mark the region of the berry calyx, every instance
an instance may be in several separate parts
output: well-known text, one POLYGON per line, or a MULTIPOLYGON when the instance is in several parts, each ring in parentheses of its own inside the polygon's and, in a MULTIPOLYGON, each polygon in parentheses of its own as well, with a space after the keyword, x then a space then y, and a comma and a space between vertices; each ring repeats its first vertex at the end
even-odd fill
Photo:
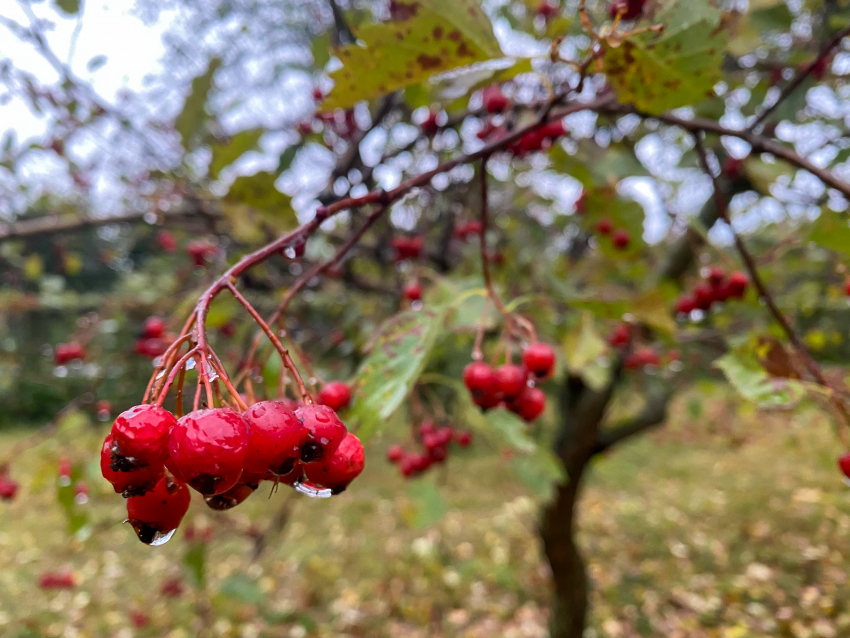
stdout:
POLYGON ((243 475, 239 482, 249 482, 248 475, 253 473, 262 478, 268 471, 274 475, 287 475, 293 470, 301 455, 301 447, 307 440, 308 434, 307 430, 291 408, 281 401, 263 401, 250 406, 242 416, 249 428, 251 433, 243 463, 243 475))
POLYGON ((328 406, 320 405, 306 405, 298 408, 295 413, 308 431, 308 438, 301 448, 301 459, 304 464, 319 462, 331 456, 347 434, 347 430, 345 426, 339 419, 335 411, 328 406))
POLYGON ((555 361, 555 354, 552 348, 547 344, 540 342, 531 343, 523 352, 522 361, 525 367, 535 376, 539 379, 547 378, 551 375, 554 369, 555 361))
POLYGON ((214 495, 224 493, 236 484, 242 473, 244 461, 248 450, 251 432, 245 418, 228 408, 214 408, 194 411, 182 417, 172 429, 169 439, 169 458, 165 464, 177 478, 204 495, 214 495))
POLYGON ((100 459, 100 466, 103 477, 112 484, 114 491, 126 497, 143 494, 150 489, 152 489, 164 474, 164 467, 161 463, 147 466, 131 471, 116 471, 111 468, 113 457, 113 439, 111 434, 106 437, 102 447, 100 459))
POLYGON ((506 400, 510 400, 521 394, 525 389, 528 376, 527 370, 520 366, 510 364, 506 364, 499 367, 496 371, 496 387, 497 391, 506 400))
POLYGON ((525 391, 512 402, 507 404, 509 409, 517 414, 525 421, 531 422, 537 419, 545 408, 546 402, 546 396, 544 392, 538 388, 527 387, 525 391))
POLYGON ((318 403, 325 405, 336 411, 342 410, 350 404, 352 396, 350 387, 345 383, 341 381, 331 381, 324 386, 320 391, 318 395, 318 403))
POLYGON ((417 281, 413 281, 408 283, 404 286, 402 291, 403 295, 407 300, 412 301, 419 301, 422 296, 422 289, 421 284, 417 281))
POLYGON ((627 231, 622 229, 618 229, 612 233, 612 243, 616 249, 623 250, 629 246, 630 242, 630 235, 627 231))
POLYGON ((332 454, 321 463, 309 464, 305 466, 305 474, 308 479, 320 486, 331 490, 333 494, 338 494, 344 491, 347 487, 364 469, 365 461, 364 449, 358 437, 351 433, 347 433, 345 437, 332 454))
POLYGON ((112 469, 116 471, 128 471, 149 465, 163 464, 168 455, 168 444, 170 431, 177 425, 177 418, 165 409, 154 405, 146 404, 134 407, 120 414, 112 425, 111 434, 114 443, 112 469))
POLYGON ((140 541, 149 545, 160 545, 168 541, 176 530, 188 510, 190 502, 190 494, 185 484, 164 476, 154 487, 143 495, 127 498, 128 522, 132 525, 140 541))

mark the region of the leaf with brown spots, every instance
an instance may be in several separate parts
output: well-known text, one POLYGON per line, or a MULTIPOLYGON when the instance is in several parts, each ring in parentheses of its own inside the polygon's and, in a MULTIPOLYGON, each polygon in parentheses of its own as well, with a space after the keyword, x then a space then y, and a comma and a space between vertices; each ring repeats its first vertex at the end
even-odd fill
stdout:
POLYGON ((444 325, 448 306, 427 306, 423 310, 402 312, 388 321, 381 327, 368 355, 359 368, 352 382, 355 394, 355 401, 345 420, 349 428, 356 427, 358 436, 364 441, 381 429, 409 394, 425 366, 432 349, 444 325))
POLYGON ((726 32, 716 30, 722 13, 708 4, 706 0, 677 0, 665 6, 655 20, 666 27, 662 33, 645 32, 625 39, 621 46, 608 48, 602 59, 603 70, 621 102, 629 104, 646 113, 657 114, 669 109, 696 103, 713 95, 713 87, 722 77, 722 62, 727 40, 726 32))
POLYGON ((359 101, 374 99, 393 91, 419 83, 438 73, 501 56, 501 51, 488 18, 475 0, 421 0, 414 15, 406 21, 364 25, 357 32, 358 43, 339 48, 336 53, 343 66, 330 74, 336 85, 322 103, 321 108, 325 112, 340 108, 349 108, 359 101))

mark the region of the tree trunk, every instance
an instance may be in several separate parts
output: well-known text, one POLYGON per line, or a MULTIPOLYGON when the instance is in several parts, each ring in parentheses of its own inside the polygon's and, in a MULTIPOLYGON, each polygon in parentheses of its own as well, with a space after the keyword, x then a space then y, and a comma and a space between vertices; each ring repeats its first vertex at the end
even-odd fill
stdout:
POLYGON ((581 475, 585 466, 572 473, 567 482, 558 486, 555 499, 544 508, 540 532, 546 554, 552 570, 555 590, 552 604, 550 624, 550 638, 582 638, 585 625, 588 606, 588 585, 585 565, 577 547, 574 536, 575 528, 574 524, 575 508, 580 489, 581 475))

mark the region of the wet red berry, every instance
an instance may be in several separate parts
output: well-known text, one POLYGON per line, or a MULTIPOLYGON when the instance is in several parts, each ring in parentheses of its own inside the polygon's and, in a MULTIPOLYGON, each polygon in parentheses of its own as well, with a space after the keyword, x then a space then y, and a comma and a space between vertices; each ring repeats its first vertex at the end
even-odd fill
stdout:
POLYGON ((743 297, 749 284, 749 279, 746 274, 740 271, 736 271, 730 275, 728 283, 729 297, 741 298, 743 297))
POLYGON ((239 482, 224 493, 210 496, 205 496, 204 499, 208 507, 217 511, 225 511, 233 508, 245 501, 258 488, 258 482, 239 482))
POLYGON ((402 448, 398 445, 393 445, 388 448, 387 453, 387 460, 392 463, 397 463, 402 460, 404 456, 404 452, 402 448))
POLYGON ((662 363, 659 355, 652 349, 647 347, 639 349, 627 356, 624 360, 623 365, 625 369, 632 370, 642 369, 645 366, 658 366, 662 363))
POLYGON ((541 342, 536 342, 529 345, 523 352, 522 357, 522 361, 526 369, 539 379, 546 378, 550 376, 553 372, 556 358, 554 352, 550 346, 541 342))
POLYGON ((463 372, 463 380, 465 385, 474 397, 486 395, 495 395, 497 386, 496 373, 494 369, 484 362, 479 361, 470 363, 466 366, 463 372))
POLYGON ((165 334, 166 328, 166 323, 161 317, 151 316, 146 319, 143 325, 143 335, 148 338, 160 338, 165 334))
POLYGON ((144 337, 137 340, 134 345, 134 352, 138 355, 154 359, 164 354, 168 347, 165 341, 161 338, 144 338, 144 337))
POLYGON ((134 407, 120 414, 112 425, 111 433, 115 446, 113 450, 115 459, 112 466, 115 471, 126 471, 149 465, 163 464, 168 455, 168 443, 170 431, 178 424, 176 417, 163 408, 154 405, 146 404, 134 407), (117 457, 124 457, 125 461, 117 460, 117 457))
POLYGON ((268 471, 275 475, 285 475, 291 472, 300 458, 302 445, 307 441, 308 433, 307 429, 296 415, 295 411, 281 401, 264 401, 252 405, 242 416, 250 428, 251 434, 243 464, 244 472, 241 482, 248 482, 246 474, 254 474, 262 478, 268 471))
POLYGON ((710 308, 714 301, 714 293, 708 283, 700 283, 693 288, 693 296, 696 308, 704 311, 710 308))
POLYGON ((134 495, 139 495, 154 487, 164 473, 164 467, 161 463, 150 465, 130 471, 116 471, 111 468, 113 457, 113 439, 111 434, 106 437, 101 450, 100 463, 101 471, 104 478, 111 483, 116 493, 120 493, 127 497, 134 495))
POLYGON ((533 388, 529 387, 518 397, 512 402, 508 404, 509 409, 517 414, 524 420, 528 422, 534 421, 541 414, 545 408, 546 402, 546 396, 544 392, 538 388, 533 388))
POLYGON ((229 408, 216 408, 194 411, 182 417, 172 429, 168 444, 169 456, 166 465, 176 477, 206 496, 224 493, 236 484, 240 477, 250 440, 250 429, 244 418, 229 408))
POLYGON ((626 249, 630 243, 630 234, 626 230, 620 229, 613 232, 612 237, 612 242, 615 248, 622 250, 626 249))
POLYGON ((424 243, 424 239, 420 236, 410 237, 398 236, 393 238, 392 245, 395 250, 397 260, 411 259, 415 259, 420 256, 424 243))
POLYGON ((333 453, 321 463, 309 464, 305 466, 305 474, 308 479, 322 487, 331 489, 333 494, 339 494, 362 472, 365 462, 364 450, 359 438, 349 432, 333 453))
POLYGON ((190 504, 190 493, 185 484, 173 480, 169 477, 163 477, 152 490, 147 491, 144 495, 134 496, 127 499, 128 522, 132 525, 140 541, 150 545, 159 545, 167 542, 179 525, 190 504))
POLYGON ((413 281, 408 283, 404 286, 402 291, 403 295, 407 300, 412 301, 417 301, 421 299, 422 295, 422 289, 421 284, 417 281, 413 281))
POLYGON ((348 433, 346 427, 339 419, 335 411, 328 406, 320 405, 300 406, 295 413, 308 431, 308 438, 301 448, 301 459, 303 463, 319 462, 330 457, 348 433))
POLYGON ((722 283, 725 278, 725 274, 722 268, 714 267, 710 269, 708 274, 706 278, 712 286, 716 286, 722 283))
POLYGON ((318 397, 318 402, 329 407, 335 411, 341 410, 348 406, 351 400, 352 395, 350 387, 345 383, 341 381, 331 381, 324 386, 320 391, 318 397))
POLYGON ((528 372, 526 369, 520 366, 510 364, 506 364, 499 367, 496 371, 496 386, 497 390, 506 401, 515 398, 523 392, 527 384, 528 372))
POLYGON ((77 342, 69 342, 71 343, 58 344, 55 349, 54 356, 56 365, 64 365, 72 361, 85 358, 85 350, 83 346, 77 342))

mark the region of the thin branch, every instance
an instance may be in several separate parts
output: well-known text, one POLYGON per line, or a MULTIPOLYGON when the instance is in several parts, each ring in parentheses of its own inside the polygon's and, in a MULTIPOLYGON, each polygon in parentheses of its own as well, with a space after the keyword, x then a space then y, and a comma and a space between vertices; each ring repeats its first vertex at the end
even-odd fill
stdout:
POLYGON ((795 76, 783 89, 780 95, 774 103, 762 111, 747 128, 747 131, 752 132, 758 128, 811 74, 815 67, 822 63, 832 52, 835 48, 839 46, 844 37, 850 35, 850 26, 847 26, 835 36, 832 40, 822 47, 817 57, 810 63, 798 71, 795 76))
POLYGON ((599 433, 598 441, 593 453, 598 454, 606 451, 615 445, 631 437, 663 423, 667 417, 669 403, 672 396, 672 390, 668 388, 664 392, 648 398, 646 406, 638 415, 615 426, 604 430, 599 433))

